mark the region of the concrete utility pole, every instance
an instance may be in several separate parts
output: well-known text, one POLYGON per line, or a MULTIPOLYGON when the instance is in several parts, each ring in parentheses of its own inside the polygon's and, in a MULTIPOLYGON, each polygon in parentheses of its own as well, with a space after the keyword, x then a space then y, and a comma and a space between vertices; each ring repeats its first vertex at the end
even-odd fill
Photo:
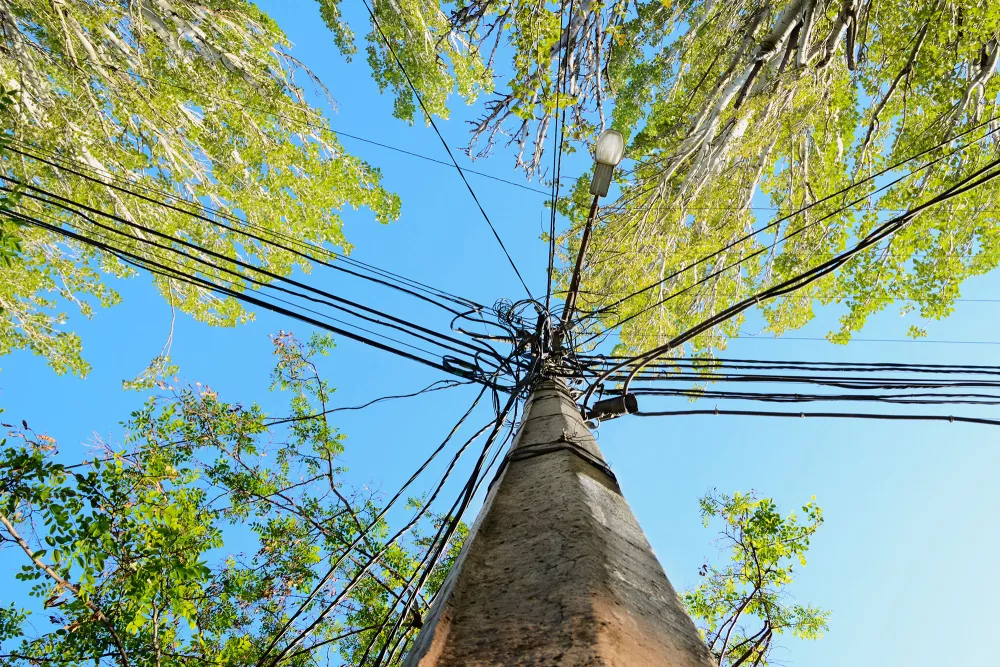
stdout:
POLYGON ((540 380, 527 402, 524 419, 501 473, 490 491, 457 561, 436 598, 416 642, 404 663, 405 667, 470 667, 492 665, 638 666, 712 667, 707 650, 660 566, 573 400, 560 381, 540 380))

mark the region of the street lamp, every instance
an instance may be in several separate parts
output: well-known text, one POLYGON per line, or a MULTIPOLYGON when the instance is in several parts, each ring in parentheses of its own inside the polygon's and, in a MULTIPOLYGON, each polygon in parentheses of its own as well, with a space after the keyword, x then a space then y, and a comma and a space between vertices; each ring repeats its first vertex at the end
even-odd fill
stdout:
MULTIPOLYGON (((583 260, 589 245, 591 231, 598 207, 599 198, 607 195, 614 169, 623 160, 624 150, 624 136, 614 129, 607 129, 599 135, 595 148, 595 168, 590 190, 594 196, 582 237, 573 274, 571 280, 562 317, 563 335, 567 332, 571 322, 580 282, 583 260)), ((561 343, 562 336, 558 336, 557 343, 561 343)))
POLYGON ((613 169, 623 160, 624 150, 624 138, 621 133, 613 129, 606 129, 598 138, 595 150, 595 170, 589 192, 597 197, 606 196, 612 179, 613 169))

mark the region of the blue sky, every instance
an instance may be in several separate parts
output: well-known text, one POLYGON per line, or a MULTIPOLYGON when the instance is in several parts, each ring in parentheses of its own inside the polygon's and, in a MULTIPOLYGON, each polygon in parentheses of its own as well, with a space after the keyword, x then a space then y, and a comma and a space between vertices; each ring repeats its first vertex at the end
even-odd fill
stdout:
MULTIPOLYGON (((1000 577, 993 566, 1000 541, 994 509, 997 431, 984 426, 895 422, 782 420, 729 417, 687 417, 654 419, 622 419, 601 425, 598 439, 650 541, 677 589, 696 584, 699 564, 717 557, 712 532, 701 527, 696 500, 712 487, 724 492, 755 489, 791 511, 815 495, 827 518, 793 589, 796 598, 833 610, 830 633, 818 643, 785 639, 779 657, 785 664, 816 667, 868 663, 924 665, 985 663, 994 653, 983 639, 993 635, 992 601, 1000 595, 1000 577)), ((454 170, 344 138, 345 148, 382 168, 386 186, 402 196, 401 220, 381 227, 368 211, 345 211, 345 232, 360 259, 490 305, 499 297, 518 298, 524 293, 454 170)), ((96 432, 113 439, 122 435, 119 424, 143 397, 121 389, 121 380, 136 375, 159 351, 168 330, 170 311, 145 277, 117 283, 125 302, 86 321, 73 320, 94 370, 87 379, 54 376, 41 359, 22 353, 0 359, 0 402, 6 420, 22 420, 55 437, 68 457, 96 432)), ((331 116, 334 128, 444 160, 446 156, 431 129, 391 118, 392 98, 380 96, 361 55, 348 65, 337 53, 314 3, 260 2, 296 43, 294 52, 324 80, 340 103, 331 116)), ((335 421, 349 437, 345 459, 354 483, 392 491, 443 435, 472 398, 471 389, 460 389, 344 414, 335 421)), ((271 358, 268 334, 284 328, 306 336, 308 327, 260 312, 256 322, 236 329, 211 329, 178 314, 172 353, 185 379, 207 383, 227 400, 258 401, 282 415, 283 397, 267 393, 271 358)), ((882 343, 863 339, 901 339, 909 323, 889 308, 846 348, 799 338, 823 336, 836 318, 831 312, 786 339, 740 339, 731 343, 728 356, 788 359, 1000 364, 1000 344, 882 343)), ((470 175, 470 181, 533 290, 543 293, 546 247, 538 238, 548 217, 544 196, 470 175)), ((337 389, 336 403, 349 406, 381 395, 412 391, 441 378, 436 372, 343 340, 322 368, 337 389)), ((951 319, 928 324, 929 340, 999 342, 997 303, 961 302, 951 319)), ((479 111, 455 102, 452 119, 439 124, 453 148, 466 143, 467 121, 479 111)), ((971 281, 962 289, 965 299, 994 299, 1000 279, 989 276, 971 281)), ((502 151, 474 168, 518 181, 510 154, 502 151)), ((394 313, 407 313, 406 303, 375 290, 355 294, 394 313)), ((337 293, 340 277, 316 270, 309 281, 337 293)), ((563 167, 570 175, 585 171, 578 155, 563 167)), ((360 19, 360 3, 344 8, 350 19, 360 19)))

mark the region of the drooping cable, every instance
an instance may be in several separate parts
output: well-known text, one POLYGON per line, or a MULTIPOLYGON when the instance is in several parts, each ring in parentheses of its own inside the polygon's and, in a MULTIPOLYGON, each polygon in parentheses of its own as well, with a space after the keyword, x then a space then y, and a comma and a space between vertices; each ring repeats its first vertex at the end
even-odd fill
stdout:
POLYGON ((564 107, 560 116, 561 99, 566 82, 568 63, 572 47, 570 30, 572 26, 576 0, 571 0, 568 21, 564 29, 563 22, 565 10, 565 3, 560 1, 560 55, 557 66, 556 91, 556 102, 553 117, 556 122, 556 130, 553 134, 553 156, 550 221, 548 245, 547 283, 545 303, 545 312, 551 312, 551 303, 555 257, 557 209, 561 184, 561 171, 566 111, 564 107), (562 35, 566 36, 564 47, 562 43, 562 35))
POLYGON ((493 351, 432 330, 308 285, 297 280, 281 276, 268 270, 205 248, 185 240, 176 238, 126 219, 65 198, 14 178, 0 175, 0 178, 25 189, 24 196, 50 205, 54 205, 82 217, 93 225, 111 233, 121 234, 130 240, 175 253, 204 265, 209 268, 238 277, 258 287, 267 287, 317 303, 321 303, 373 323, 406 332, 405 327, 411 329, 408 333, 422 340, 436 344, 455 352, 461 352, 451 344, 458 344, 478 354, 495 354, 493 351), (306 294, 276 285, 226 267, 215 264, 205 258, 185 252, 175 244, 230 264, 246 271, 257 273, 273 281, 285 283, 306 291, 306 294), (125 235, 119 230, 96 221, 91 215, 98 215, 141 232, 165 240, 166 244, 135 235, 125 235), (357 309, 386 319, 390 322, 383 322, 358 312, 357 309), (442 345, 427 336, 435 336, 447 342, 442 345))
MULTIPOLYGON (((817 200, 771 222, 766 225, 731 242, 708 255, 678 269, 662 279, 641 288, 607 305, 585 314, 581 318, 591 318, 614 309, 628 300, 645 293, 714 258, 750 239, 829 200, 848 193, 859 186, 872 181, 910 162, 947 145, 977 130, 996 122, 1000 116, 996 116, 972 127, 946 140, 886 167, 831 194, 817 200)), ((883 191, 903 180, 921 172, 1000 131, 1000 127, 994 127, 979 138, 962 145, 877 188, 875 192, 883 191)), ((846 204, 792 233, 783 240, 823 221, 869 198, 870 193, 846 204)), ((765 249, 761 249, 735 263, 715 272, 709 276, 700 280, 698 284, 762 253, 765 249)), ((622 321, 615 323, 615 327, 619 326, 642 313, 662 304, 662 301, 652 305, 622 321)))
MULTIPOLYGON (((307 260, 316 262, 334 270, 396 289, 444 308, 455 314, 459 313, 454 308, 438 303, 435 299, 417 293, 418 290, 463 306, 484 309, 481 305, 463 298, 363 263, 338 253, 309 244, 277 231, 269 230, 251 224, 223 211, 213 210, 213 214, 233 224, 227 224, 195 211, 190 211, 175 204, 165 203, 129 189, 89 175, 78 168, 69 167, 11 146, 8 150, 103 186, 175 212, 182 213, 195 219, 247 237, 261 243, 274 246, 307 260), (314 254, 315 252, 363 267, 371 272, 390 278, 409 283, 411 287, 394 284, 389 280, 364 274, 321 259, 314 254), (286 243, 276 242, 274 238, 280 239, 286 243), (269 239, 261 234, 275 237, 269 239), (237 225, 246 229, 240 229, 232 225, 237 225)), ((177 200, 181 199, 175 195, 163 193, 177 200)), ((180 200, 189 205, 196 205, 192 202, 180 200)))
MULTIPOLYGON (((924 210, 965 193, 990 181, 1000 175, 1000 170, 995 169, 1000 163, 1000 159, 994 159, 929 200, 912 208, 906 213, 884 223, 871 232, 852 248, 822 263, 779 284, 761 291, 725 309, 675 337, 667 343, 635 356, 618 364, 601 377, 610 376, 613 372, 634 364, 634 368, 626 381, 626 390, 631 379, 647 363, 705 331, 725 321, 765 299, 791 292, 834 271, 859 253, 879 242, 904 226, 924 210)), ((588 389, 584 401, 584 410, 597 385, 592 384, 588 389)))
POLYGON ((983 418, 947 415, 903 414, 855 413, 841 412, 788 412, 745 410, 682 410, 647 412, 641 411, 633 414, 639 417, 684 416, 703 415, 752 416, 802 418, 837 418, 883 420, 898 421, 942 421, 966 423, 996 426, 1000 426, 1000 420, 983 418))
MULTIPOLYGON (((81 233, 48 223, 8 209, 0 208, 0 214, 24 224, 35 226, 63 237, 104 251, 140 268, 183 282, 242 301, 249 304, 295 319, 375 348, 400 356, 465 379, 472 379, 466 374, 459 373, 433 358, 425 358, 339 326, 331 324, 302 313, 251 295, 244 292, 158 263, 154 260, 91 238, 81 233)), ((409 347, 415 346, 403 343, 409 347)))

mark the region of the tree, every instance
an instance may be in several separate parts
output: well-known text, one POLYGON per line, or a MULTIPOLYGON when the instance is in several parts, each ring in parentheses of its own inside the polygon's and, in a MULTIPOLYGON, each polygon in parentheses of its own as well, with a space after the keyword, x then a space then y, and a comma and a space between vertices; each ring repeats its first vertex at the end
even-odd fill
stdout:
MULTIPOLYGON (((370 490, 349 487, 340 461, 347 438, 330 423, 332 389, 315 364, 333 346, 329 337, 315 336, 305 343, 285 332, 272 337, 276 359, 272 389, 289 393, 290 414, 271 418, 257 405, 223 401, 209 386, 158 379, 158 390, 123 424, 126 437, 121 444, 97 441, 86 461, 69 461, 54 439, 24 424, 3 424, 9 435, 0 444, 0 551, 7 569, 29 585, 34 602, 0 603, 0 659, 6 665, 64 664, 169 667, 197 662, 226 665, 313 665, 338 653, 348 665, 367 666, 390 640, 388 629, 402 614, 394 602, 409 594, 445 516, 434 513, 424 498, 409 499, 410 521, 391 535, 383 497, 370 490)), ((772 500, 737 493, 732 497, 712 493, 700 501, 703 519, 720 519, 732 563, 721 567, 702 567, 703 584, 681 596, 722 665, 753 659, 764 666, 775 636, 784 632, 815 639, 825 629, 828 612, 785 602, 794 559, 803 564, 811 537, 822 522, 821 510, 811 502, 803 508, 806 520, 780 515, 772 500), (756 633, 743 629, 750 618, 764 624, 756 633)), ((469 531, 461 523, 389 646, 390 664, 399 663, 469 531)))
MULTIPOLYGON (((605 326, 636 314, 622 332, 626 347, 648 349, 734 302, 788 279, 844 250, 894 213, 923 202, 995 160, 998 80, 995 76, 1000 12, 976 3, 834 3, 795 1, 773 5, 696 3, 677 8, 670 20, 650 18, 637 27, 636 53, 685 22, 691 28, 659 56, 666 60, 643 81, 624 57, 614 124, 632 135, 635 170, 595 235, 595 251, 586 282, 591 306, 603 308, 648 285, 653 288, 599 315, 605 326), (739 240, 763 225, 751 208, 762 200, 766 194, 774 211, 771 229, 746 241, 739 240), (877 173, 914 155, 921 156, 875 179, 877 173), (892 179, 912 171, 914 175, 886 187, 892 179), (852 184, 859 184, 845 195, 835 195, 852 184)), ((994 181, 922 214, 890 238, 859 255, 840 272, 759 307, 767 331, 777 334, 805 325, 814 315, 813 304, 843 304, 840 328, 828 337, 843 344, 875 313, 900 300, 903 314, 916 310, 924 320, 949 315, 964 279, 996 268, 1000 239, 991 206, 998 187, 994 181)), ((743 321, 739 316, 693 340, 694 349, 724 348, 726 337, 737 335, 743 321)), ((915 324, 907 332, 916 338, 926 333, 915 324)))
MULTIPOLYGON (((923 3, 863 0, 652 0, 635 2, 566 0, 553 4, 504 0, 411 3, 392 24, 392 3, 376 3, 376 15, 387 25, 402 61, 425 63, 414 83, 425 97, 442 88, 441 77, 451 71, 457 81, 484 66, 502 82, 494 94, 487 84, 453 88, 473 99, 481 88, 489 93, 482 120, 473 127, 469 152, 484 155, 500 136, 517 148, 517 163, 530 174, 543 170, 542 154, 564 114, 565 152, 588 146, 596 130, 611 124, 629 137, 630 169, 621 170, 621 195, 602 213, 586 263, 580 307, 589 314, 583 329, 600 332, 627 320, 621 331, 623 348, 634 352, 661 344, 724 307, 826 260, 883 222, 890 212, 906 210, 991 163, 997 152, 1000 12, 995 5, 964 0, 923 3)), ((994 201, 999 187, 995 179, 944 205, 925 211, 889 239, 858 255, 841 271, 790 295, 759 304, 766 331, 777 334, 806 325, 814 316, 814 303, 841 305, 840 327, 828 337, 843 344, 873 315, 899 300, 902 314, 915 312, 926 321, 949 315, 965 278, 989 272, 1000 262, 994 201)), ((574 224, 562 238, 565 260, 572 258, 590 201, 584 176, 561 205, 574 224)), ((697 336, 686 350, 709 354, 741 330, 742 315, 697 336)), ((413 116, 413 104, 396 103, 404 118, 413 116)), ((388 60, 374 46, 368 53, 388 68, 388 60)), ((385 82, 409 100, 403 83, 385 82)), ((925 330, 915 323, 907 333, 918 338, 925 330)))
MULTIPOLYGON (((285 35, 269 17, 247 0, 165 0, 73 2, 38 0, 2 0, 0 22, 3 26, 0 77, 12 94, 0 113, 8 138, 2 157, 3 188, 29 182, 32 186, 14 209, 99 239, 110 233, 72 213, 84 205, 119 216, 121 221, 105 223, 128 235, 140 235, 127 222, 255 263, 281 276, 310 265, 304 258, 162 206, 166 203, 189 209, 206 205, 267 235, 289 235, 293 240, 351 250, 342 233, 339 211, 346 207, 369 207, 381 223, 398 215, 399 200, 381 187, 379 170, 345 152, 321 111, 306 102, 303 82, 327 90, 291 53, 285 35), (113 187, 122 185, 157 201, 133 196, 113 187)), ((119 295, 101 276, 134 276, 134 268, 112 253, 99 251, 48 231, 4 221, 0 235, 17 241, 19 250, 0 282, 0 355, 24 348, 44 356, 57 372, 87 373, 78 336, 66 328, 68 304, 89 318, 95 306, 117 304, 119 295)), ((169 304, 213 325, 232 326, 252 316, 232 298, 220 299, 203 288, 156 275, 153 282, 169 304)), ((223 283, 225 276, 206 271, 193 259, 181 259, 183 270, 223 283)), ((116 245, 148 257, 142 243, 124 240, 116 245)))
MULTIPOLYGON (((327 421, 332 389, 316 370, 315 357, 329 351, 331 340, 316 336, 306 344, 283 332, 273 337, 275 354, 274 389, 290 393, 291 414, 269 419, 258 406, 224 402, 205 385, 174 386, 160 379, 160 391, 128 419, 122 445, 99 442, 88 461, 66 464, 53 438, 11 423, 0 466, 0 546, 5 564, 21 563, 18 579, 28 582, 43 611, 31 614, 21 605, 0 606, 0 639, 4 665, 66 664, 168 667, 196 662, 226 665, 309 665, 337 650, 348 664, 367 665, 386 641, 389 603, 408 592, 432 532, 445 517, 429 514, 419 498, 411 500, 413 529, 398 540, 391 539, 380 499, 371 491, 348 487, 340 461, 346 437, 327 421)), ((463 527, 430 577, 398 639, 403 650, 414 635, 428 600, 441 584, 465 533, 463 527)))
POLYGON ((792 570, 796 563, 804 567, 810 539, 823 522, 821 509, 812 501, 803 506, 804 520, 800 520, 794 513, 782 517, 772 499, 758 497, 755 493, 725 495, 713 491, 702 498, 700 504, 704 525, 721 520, 721 550, 729 550, 731 562, 721 567, 703 565, 699 573, 704 579, 703 583, 682 595, 689 613, 695 620, 713 656, 721 667, 768 666, 777 635, 788 633, 803 639, 818 639, 826 629, 830 613, 813 606, 790 602, 785 588, 792 583, 792 570))

